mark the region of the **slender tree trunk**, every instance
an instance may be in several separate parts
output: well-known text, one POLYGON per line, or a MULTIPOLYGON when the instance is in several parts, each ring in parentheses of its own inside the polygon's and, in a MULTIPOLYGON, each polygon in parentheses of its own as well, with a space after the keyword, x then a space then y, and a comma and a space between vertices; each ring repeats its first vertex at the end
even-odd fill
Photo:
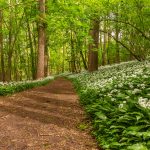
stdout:
POLYGON ((89 72, 95 71, 98 70, 98 55, 99 39, 99 21, 95 20, 92 20, 91 23, 92 29, 90 30, 90 34, 92 38, 93 42, 89 44, 89 48, 88 61, 88 68, 89 72))
MULTIPOLYGON (((101 57, 102 55, 103 43, 102 38, 102 34, 104 34, 100 31, 99 32, 100 36, 99 34, 99 42, 100 52, 99 53, 101 57)), ((100 58, 99 63, 100 66, 102 63, 102 58, 100 58)), ((100 23, 100 30, 101 30, 102 23, 101 25, 100 23)))
POLYGON ((32 78, 33 80, 36 79, 36 75, 35 64, 34 60, 35 58, 34 53, 34 49, 33 45, 32 36, 31 29, 29 21, 27 14, 26 12, 26 20, 28 32, 28 36, 30 48, 31 54, 30 56, 31 60, 31 66, 32 78))
MULTIPOLYGON (((79 57, 79 61, 80 63, 80 58, 81 58, 83 65, 84 69, 87 70, 88 70, 87 61, 86 63, 86 58, 85 58, 82 50, 84 45, 83 46, 84 43, 79 40, 81 39, 77 38, 77 45, 76 43, 77 47, 77 51, 78 49, 80 56, 79 57)), ((81 69, 81 63, 80 65, 80 71, 81 69)))
MULTIPOLYGON (((108 30, 108 36, 107 34, 108 39, 107 46, 107 64, 110 64, 111 60, 111 58, 109 56, 110 51, 110 47, 111 37, 109 36, 111 33, 111 29, 108 30)), ((112 56, 111 55, 111 57, 112 57, 112 56)))
MULTIPOLYGON (((33 44, 34 51, 35 55, 34 53, 35 57, 34 61, 35 67, 35 71, 37 77, 37 68, 38 54, 37 55, 38 48, 38 44, 37 35, 35 35, 39 32, 37 31, 38 32, 34 31, 36 32, 32 32, 33 44)), ((33 23, 31 27, 34 29, 38 28, 37 22, 35 23, 33 23)))
POLYGON ((103 47, 102 60, 102 65, 106 65, 107 63, 107 54, 106 56, 107 52, 107 46, 108 38, 107 37, 108 35, 106 29, 107 31, 106 22, 105 20, 104 22, 104 40, 103 47))
POLYGON ((83 54, 82 50, 80 50, 80 56, 81 56, 84 68, 86 71, 88 69, 86 61, 83 54))
MULTIPOLYGON (((120 43, 116 42, 116 63, 120 63, 120 53, 119 44, 120 43)), ((119 30, 117 26, 116 29, 116 40, 119 41, 119 30)))
POLYGON ((44 59, 45 43, 45 27, 44 23, 42 19, 44 19, 45 13, 45 0, 39 0, 39 5, 40 19, 38 23, 39 23, 38 26, 38 56, 37 71, 37 79, 45 77, 44 76, 44 59))
POLYGON ((49 40, 48 36, 44 39, 46 40, 45 43, 45 49, 44 62, 44 76, 47 77, 49 73, 48 72, 49 67, 48 69, 49 61, 49 57, 48 50, 49 40))
POLYGON ((3 14, 1 9, 0 11, 0 47, 1 61, 1 65, 2 77, 2 81, 5 82, 5 72, 4 63, 4 59, 3 46, 3 35, 2 31, 3 25, 3 14))
POLYGON ((62 68, 62 73, 64 73, 65 69, 65 45, 63 43, 63 49, 62 47, 63 55, 62 68))
MULTIPOLYGON (((48 34, 46 34, 47 25, 45 23, 45 47, 44 60, 44 75, 46 78, 49 74, 49 66, 48 68, 49 62, 49 55, 48 51, 49 43, 49 38, 48 34)), ((47 6, 46 3, 47 5, 47 0, 45 0, 45 12, 46 14, 48 9, 46 6, 47 6)))
POLYGON ((116 20, 117 20, 116 25, 116 40, 117 40, 116 43, 116 63, 120 63, 120 56, 119 43, 117 41, 119 41, 119 28, 118 23, 119 25, 118 20, 118 14, 119 16, 118 11, 118 5, 117 7, 116 20))
MULTIPOLYGON (((8 55, 8 59, 7 74, 7 80, 8 82, 11 81, 11 77, 12 67, 12 56, 13 50, 12 50, 13 36, 12 26, 13 26, 12 22, 13 20, 13 16, 11 10, 12 12, 12 8, 10 8, 10 12, 8 13, 10 13, 9 20, 9 44, 8 42, 9 46, 8 44, 9 48, 8 55)), ((12 1, 10 0, 10 4, 12 4, 12 1)))
POLYGON ((75 44, 74 46, 73 32, 71 30, 71 71, 72 73, 76 72, 75 58, 75 46, 74 48, 75 44))

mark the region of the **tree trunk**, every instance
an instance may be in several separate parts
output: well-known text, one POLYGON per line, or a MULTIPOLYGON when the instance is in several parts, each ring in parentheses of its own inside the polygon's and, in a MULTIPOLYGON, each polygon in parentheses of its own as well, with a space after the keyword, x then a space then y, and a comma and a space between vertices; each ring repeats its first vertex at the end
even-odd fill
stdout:
POLYGON ((116 25, 116 40, 117 40, 116 43, 116 63, 120 63, 120 56, 119 43, 117 41, 119 41, 119 28, 118 23, 119 25, 118 20, 118 5, 117 7, 116 20, 117 20, 116 25))
POLYGON ((103 47, 102 60, 102 65, 106 65, 107 63, 107 47, 108 37, 107 39, 108 34, 106 30, 107 30, 106 23, 106 21, 104 21, 104 40, 103 47))
POLYGON ((2 78, 3 83, 5 80, 5 72, 4 63, 4 59, 3 46, 3 35, 2 31, 3 25, 3 14, 1 9, 0 12, 0 48, 1 60, 1 64, 2 78))
POLYGON ((65 69, 65 45, 63 43, 63 49, 62 47, 63 55, 62 68, 62 73, 64 73, 65 69))
MULTIPOLYGON (((108 36, 107 49, 107 64, 110 64, 111 63, 111 59, 109 55, 110 51, 110 49, 111 37, 109 36, 111 33, 111 29, 109 29, 108 31, 107 38, 108 36)), ((111 57, 112 57, 112 56, 111 55, 111 57)))
POLYGON ((43 21, 45 14, 45 0, 39 0, 39 7, 40 19, 38 23, 38 55, 37 70, 37 79, 44 78, 44 59, 45 43, 45 26, 43 21))
MULTIPOLYGON (((6 71, 7 75, 7 80, 6 78, 7 82, 8 82, 12 81, 11 80, 12 64, 12 56, 13 52, 12 48, 13 40, 13 33, 12 29, 13 25, 13 15, 12 11, 11 13, 12 9, 11 7, 9 10, 10 15, 9 16, 9 39, 8 48, 9 46, 8 51, 8 60, 7 73, 6 71)), ((12 1, 10 0, 10 5, 12 5, 12 1)))
POLYGON ((80 56, 81 56, 84 68, 86 71, 88 69, 86 61, 83 54, 82 50, 80 50, 80 56))
POLYGON ((99 39, 99 21, 95 20, 93 20, 91 21, 92 29, 90 30, 90 34, 92 38, 93 42, 89 44, 89 48, 88 59, 88 68, 89 72, 95 71, 98 70, 98 55, 99 39))
POLYGON ((49 40, 49 38, 47 37, 44 39, 46 40, 45 43, 45 52, 44 56, 45 54, 44 59, 44 75, 46 78, 49 74, 49 70, 48 72, 49 68, 48 69, 49 60, 48 47, 49 42, 48 44, 49 40))
POLYGON ((74 46, 73 32, 71 30, 71 71, 72 73, 76 72, 76 68, 75 59, 75 46, 74 48, 75 44, 74 46))
POLYGON ((26 19, 28 32, 28 36, 30 48, 31 54, 30 56, 31 60, 31 66, 32 78, 33 80, 36 79, 36 75, 35 64, 34 60, 35 58, 34 53, 34 49, 33 45, 32 36, 31 29, 29 21, 27 14, 28 15, 26 12, 26 19))
MULTIPOLYGON (((104 34, 100 31, 99 32, 100 36, 99 34, 99 41, 100 53, 99 51, 100 55, 101 56, 102 56, 103 42, 103 35, 101 34, 104 34)), ((102 63, 102 57, 99 61, 99 65, 103 64, 102 63)), ((100 30, 101 30, 102 23, 101 25, 100 23, 100 30)))
MULTIPOLYGON (((44 61, 44 75, 46 78, 49 74, 49 66, 48 68, 49 64, 49 54, 48 50, 49 44, 49 38, 48 34, 46 34, 47 25, 45 25, 45 48, 44 61)), ((47 0, 45 0, 45 12, 46 14, 48 9, 46 6, 47 6, 46 3, 47 5, 47 0)))

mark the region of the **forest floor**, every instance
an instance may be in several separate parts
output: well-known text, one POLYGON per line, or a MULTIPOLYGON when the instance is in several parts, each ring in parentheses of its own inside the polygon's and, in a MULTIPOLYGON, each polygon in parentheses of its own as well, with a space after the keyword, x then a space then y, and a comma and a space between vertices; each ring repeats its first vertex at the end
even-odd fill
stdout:
POLYGON ((12 95, 13 96, 0 97, 0 150, 98 150, 95 140, 89 135, 88 131, 80 131, 79 126, 85 119, 85 115, 81 107, 78 102, 78 97, 75 92, 73 86, 71 82, 67 80, 62 78, 58 78, 47 85, 22 92, 12 95))

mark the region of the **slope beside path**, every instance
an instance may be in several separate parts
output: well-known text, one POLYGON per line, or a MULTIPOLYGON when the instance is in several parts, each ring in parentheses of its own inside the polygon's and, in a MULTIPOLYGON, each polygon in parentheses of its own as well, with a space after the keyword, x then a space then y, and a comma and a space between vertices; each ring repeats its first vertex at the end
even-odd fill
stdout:
POLYGON ((92 138, 88 133, 77 128, 77 127, 85 117, 83 111, 78 102, 78 98, 74 90, 71 82, 62 78, 58 78, 49 84, 45 86, 36 88, 15 94, 11 96, 5 97, 0 97, 0 150, 99 150, 96 146, 95 142, 92 138))

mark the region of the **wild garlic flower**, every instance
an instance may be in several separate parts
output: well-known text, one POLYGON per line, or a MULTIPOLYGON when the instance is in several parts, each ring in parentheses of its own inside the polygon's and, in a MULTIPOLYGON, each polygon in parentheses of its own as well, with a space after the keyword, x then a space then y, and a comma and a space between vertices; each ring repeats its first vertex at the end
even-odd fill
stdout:
POLYGON ((132 94, 140 93, 142 91, 139 89, 134 89, 132 92, 132 94))
POLYGON ((147 98, 139 97, 138 101, 139 105, 145 108, 150 108, 150 100, 147 98))
POLYGON ((120 105, 119 103, 119 108, 123 108, 124 106, 124 104, 122 102, 120 105))

